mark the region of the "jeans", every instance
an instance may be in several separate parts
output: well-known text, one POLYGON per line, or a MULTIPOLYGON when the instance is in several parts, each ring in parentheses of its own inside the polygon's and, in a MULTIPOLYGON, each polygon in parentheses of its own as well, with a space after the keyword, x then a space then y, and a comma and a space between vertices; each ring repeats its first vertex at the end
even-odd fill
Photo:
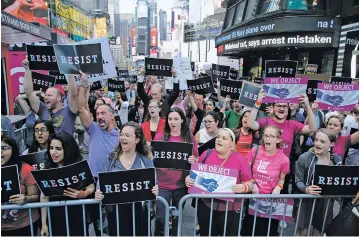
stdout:
MULTIPOLYGON (((174 206, 178 209, 178 205, 181 198, 187 194, 187 188, 183 188, 172 190, 168 190, 159 188, 159 196, 160 196, 166 200, 170 206, 174 206), (172 199, 172 205, 171 203, 170 205, 171 201, 172 199)), ((162 202, 157 200, 156 205, 156 213, 155 232, 155 236, 164 236, 164 225, 168 225, 170 223, 164 223, 165 215, 165 208, 162 202)), ((172 224, 173 235, 177 235, 178 219, 173 217, 172 224)))

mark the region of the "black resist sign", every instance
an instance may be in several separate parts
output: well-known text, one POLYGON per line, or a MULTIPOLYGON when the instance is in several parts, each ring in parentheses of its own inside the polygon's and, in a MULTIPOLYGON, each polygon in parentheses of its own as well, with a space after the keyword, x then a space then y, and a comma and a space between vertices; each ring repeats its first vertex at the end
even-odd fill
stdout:
POLYGON ((102 173, 98 173, 99 177, 99 183, 100 191, 104 194, 104 199, 102 200, 102 204, 114 204, 134 202, 144 201, 157 199, 153 193, 152 194, 152 189, 156 182, 155 168, 150 168, 146 169, 139 169, 124 171, 110 172, 102 173))
POLYGON ((28 164, 32 166, 34 170, 39 170, 44 168, 45 156, 46 151, 40 151, 42 152, 30 153, 29 154, 20 156, 21 161, 28 164))
POLYGON ((98 44, 92 44, 70 45, 53 45, 54 49, 57 60, 59 71, 63 74, 80 74, 80 69, 83 73, 90 74, 98 74, 104 72, 103 67, 103 61, 102 57, 101 44, 97 43, 98 44))
POLYGON ((317 92, 318 83, 322 83, 322 81, 313 80, 309 80, 307 86, 306 93, 308 97, 309 101, 314 101, 316 100, 316 96, 317 92))
POLYGON ((12 166, 2 167, 1 170, 1 203, 5 203, 9 202, 9 198, 14 195, 19 194, 20 194, 20 187, 18 169, 16 165, 10 165, 12 166))
POLYGON ((333 84, 352 84, 352 78, 348 77, 331 77, 330 83, 333 84))
POLYGON ((221 79, 221 78, 225 79, 229 79, 229 75, 230 67, 228 66, 220 65, 216 64, 212 64, 212 78, 215 79, 221 79))
POLYGON ((177 142, 155 141, 151 141, 151 146, 153 147, 153 151, 154 163, 156 168, 170 168, 184 170, 190 170, 191 165, 188 161, 188 157, 191 156, 193 149, 193 144, 187 143, 177 142))
POLYGON ((44 194, 46 196, 62 196, 64 192, 67 188, 71 188, 77 190, 81 190, 89 185, 94 183, 93 177, 87 161, 84 160, 71 165, 66 166, 59 168, 31 171, 31 175, 32 174, 39 188, 44 194))
POLYGON ((38 70, 55 71, 59 71, 58 65, 57 64, 57 60, 55 55, 53 46, 37 46, 27 45, 27 52, 29 64, 29 68, 32 70, 38 70))
POLYGON ((206 94, 214 92, 214 89, 212 79, 208 76, 206 77, 201 77, 197 79, 193 80, 187 80, 188 91, 189 90, 194 91, 198 94, 206 94))
POLYGON ((195 62, 191 62, 191 70, 194 71, 195 71, 195 62))
POLYGON ((167 77, 172 77, 172 70, 173 60, 171 59, 165 59, 149 58, 145 58, 145 65, 146 75, 162 76, 167 77))
POLYGON ((64 74, 60 74, 59 72, 51 71, 50 70, 49 75, 56 77, 55 78, 55 84, 58 85, 64 85, 68 84, 68 83, 64 74))
POLYGON ((297 65, 298 63, 297 61, 283 60, 266 60, 265 63, 265 77, 295 77, 297 69, 297 65))
POLYGON ((321 195, 356 195, 359 189, 359 166, 336 166, 316 165, 315 168, 314 180, 314 184, 322 188, 321 195))
POLYGON ((108 80, 108 90, 114 92, 125 92, 124 83, 124 81, 120 81, 109 79, 108 80))
POLYGON ((129 77, 129 73, 128 70, 117 70, 118 74, 119 77, 122 78, 128 78, 129 77))
POLYGON ((229 76, 230 79, 236 80, 238 76, 238 71, 234 69, 230 69, 229 76))
POLYGON ((246 82, 244 82, 243 85, 240 95, 239 102, 240 100, 240 104, 253 108, 256 101, 257 101, 259 92, 260 92, 261 88, 259 87, 246 82))
POLYGON ((220 84, 221 96, 225 97, 228 95, 232 98, 230 99, 238 100, 239 98, 239 94, 242 86, 242 82, 241 81, 227 80, 223 80, 223 78, 220 82, 220 84))
POLYGON ((49 75, 39 74, 41 73, 32 72, 33 84, 33 89, 36 91, 40 90, 45 91, 50 87, 56 86, 55 85, 55 77, 49 75))
POLYGON ((93 82, 90 86, 90 91, 98 90, 102 88, 101 82, 99 81, 95 81, 97 82, 93 82))

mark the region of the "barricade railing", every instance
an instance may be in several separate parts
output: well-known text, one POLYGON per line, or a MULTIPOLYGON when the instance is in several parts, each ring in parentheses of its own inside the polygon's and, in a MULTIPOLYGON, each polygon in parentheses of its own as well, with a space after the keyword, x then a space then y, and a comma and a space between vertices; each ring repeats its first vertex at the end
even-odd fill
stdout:
POLYGON ((24 126, 18 129, 14 130, 14 139, 16 140, 19 150, 20 154, 21 154, 26 150, 26 146, 27 134, 26 125, 24 125, 24 126))
MULTIPOLYGON (((69 219, 68 214, 68 206, 82 206, 83 230, 84 237, 87 235, 86 214, 86 205, 100 204, 99 206, 100 228, 101 236, 103 236, 103 215, 102 208, 107 205, 101 205, 101 202, 94 199, 83 199, 79 200, 59 201, 46 202, 42 202, 30 203, 22 205, 9 204, 7 205, 1 205, 1 210, 28 209, 29 213, 31 236, 36 236, 35 231, 32 224, 33 222, 31 213, 33 208, 34 209, 46 207, 47 211, 49 234, 52 237, 51 216, 51 207, 65 207, 66 229, 67 236, 70 236, 69 219)), ((158 196, 156 200, 162 202, 166 210, 164 220, 164 230, 165 236, 169 236, 169 206, 165 199, 159 196, 158 196)), ((147 235, 151 237, 151 211, 150 207, 152 201, 146 201, 147 209, 147 235)), ((117 236, 120 236, 121 230, 118 224, 121 220, 119 218, 119 212, 121 209, 121 204, 114 204, 116 213, 116 219, 117 227, 116 225, 117 236)), ((132 203, 132 210, 133 236, 136 236, 136 228, 135 203, 132 203)))
MULTIPOLYGON (((330 203, 335 201, 340 202, 336 206, 338 210, 335 211, 339 213, 343 205, 343 200, 348 201, 355 196, 318 196, 303 194, 281 194, 277 195, 271 194, 266 195, 260 194, 188 194, 181 199, 178 206, 178 225, 177 236, 190 235, 189 233, 183 233, 184 221, 183 214, 184 216, 185 205, 186 201, 190 200, 195 210, 195 214, 192 227, 193 232, 193 236, 196 236, 196 227, 198 219, 197 213, 199 202, 203 202, 202 199, 206 199, 207 205, 210 205, 209 228, 208 232, 210 237, 213 224, 218 224, 218 220, 213 220, 214 206, 214 201, 221 199, 225 204, 225 213, 223 229, 223 236, 226 236, 226 231, 228 219, 227 217, 229 211, 228 207, 231 199, 241 199, 240 209, 235 211, 240 215, 238 223, 238 237, 243 226, 243 216, 248 214, 248 202, 244 202, 251 199, 256 200, 261 200, 266 199, 270 204, 270 208, 266 207, 269 212, 265 218, 269 219, 267 227, 263 226, 258 226, 258 228, 267 228, 267 235, 269 237, 272 218, 273 206, 273 200, 283 200, 285 204, 283 215, 281 219, 275 218, 279 221, 284 221, 287 214, 288 200, 291 199, 296 201, 294 205, 297 209, 296 213, 293 212, 293 221, 295 223, 293 236, 296 236, 298 229, 298 222, 300 214, 302 210, 302 205, 305 200, 313 200, 310 209, 310 215, 305 218, 310 218, 307 232, 307 237, 313 231, 311 227, 313 222, 313 215, 316 208, 316 204, 319 200, 323 199, 327 200, 325 206, 324 222, 320 230, 322 236, 325 231, 325 226, 329 224, 326 221, 329 209, 334 207, 330 203)), ((254 218, 252 232, 251 236, 255 236, 257 216, 259 216, 257 202, 254 202, 254 210, 251 214, 254 218)), ((283 234, 283 228, 281 228, 280 235, 281 237, 283 234)), ((200 224, 199 228, 203 228, 200 224)), ((188 223, 188 218, 185 219, 188 223)), ((253 207, 253 201, 252 203, 252 209, 253 207)))

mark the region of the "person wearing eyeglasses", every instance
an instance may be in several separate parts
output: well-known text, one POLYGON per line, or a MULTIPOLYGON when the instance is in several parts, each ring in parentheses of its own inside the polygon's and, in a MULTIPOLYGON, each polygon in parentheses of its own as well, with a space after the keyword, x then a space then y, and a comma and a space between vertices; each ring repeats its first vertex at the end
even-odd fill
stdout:
MULTIPOLYGON (((262 100, 264 96, 264 92, 263 90, 258 94, 258 99, 255 104, 252 110, 248 120, 248 124, 249 128, 255 131, 259 131, 259 135, 263 134, 263 129, 267 126, 272 125, 277 126, 282 132, 281 138, 283 145, 281 148, 283 152, 287 157, 291 158, 290 155, 292 149, 293 141, 297 133, 304 135, 309 135, 317 130, 317 126, 315 116, 312 110, 307 96, 303 95, 299 98, 299 102, 304 104, 307 109, 307 125, 301 123, 294 120, 290 120, 291 112, 288 103, 276 103, 272 104, 273 112, 273 116, 270 118, 263 118, 255 121, 258 111, 262 103, 262 100)), ((294 179, 293 175, 287 175, 287 180, 286 185, 284 188, 283 193, 288 193, 288 186, 290 183, 294 184, 294 179)), ((295 160, 290 159, 292 168, 294 166, 295 160)))
POLYGON ((200 146, 206 143, 217 136, 220 130, 220 125, 219 127, 220 119, 218 113, 213 111, 208 111, 204 117, 203 121, 205 125, 205 128, 200 129, 195 136, 196 141, 198 144, 200 146))
POLYGON ((48 143, 50 136, 54 134, 55 133, 54 128, 51 122, 47 120, 39 120, 35 122, 33 130, 33 135, 34 137, 33 142, 30 147, 23 152, 22 155, 26 155, 26 154, 38 152, 42 151, 46 151, 48 147, 48 143))
POLYGON ((143 130, 146 141, 149 142, 153 140, 156 135, 157 134, 164 131, 165 123, 166 119, 162 118, 161 115, 161 107, 160 103, 156 100, 152 99, 149 103, 148 110, 149 112, 146 117, 144 122, 143 122, 141 126, 143 130))
MULTIPOLYGON (((39 202, 39 191, 35 181, 30 172, 33 168, 29 165, 21 162, 18 148, 16 140, 8 136, 1 136, 1 167, 4 167, 12 165, 16 165, 18 169, 21 193, 10 197, 9 204, 17 204, 22 205, 26 203, 39 202)), ((31 211, 32 223, 30 223, 29 212, 27 209, 18 209, 1 211, 1 236, 31 236, 30 224, 32 224, 34 230, 37 230, 40 217, 38 210, 34 208, 31 211)), ((2 176, 2 179, 7 178, 2 176)))
MULTIPOLYGON (((282 134, 281 129, 276 126, 270 125, 263 129, 264 130, 261 142, 261 145, 253 147, 253 149, 248 153, 247 158, 252 170, 253 182, 253 186, 252 193, 257 194, 280 194, 283 188, 285 180, 285 177, 290 170, 290 162, 288 157, 281 151, 282 143, 282 134)), ((256 216, 255 236, 262 236, 267 235, 269 219, 256 216)), ((254 223, 254 216, 248 214, 245 217, 242 230, 241 235, 246 236, 251 236, 254 223)), ((277 231, 279 223, 278 220, 271 219, 270 230, 270 236, 274 236, 278 235, 277 231)))

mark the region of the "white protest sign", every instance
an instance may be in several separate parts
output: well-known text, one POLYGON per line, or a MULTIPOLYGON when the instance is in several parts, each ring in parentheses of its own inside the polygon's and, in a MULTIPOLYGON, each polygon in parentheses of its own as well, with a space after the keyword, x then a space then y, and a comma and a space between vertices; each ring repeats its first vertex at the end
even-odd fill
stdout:
POLYGON ((175 69, 177 74, 177 78, 179 78, 180 90, 187 90, 188 86, 187 85, 187 80, 192 80, 193 78, 193 74, 191 66, 191 62, 189 58, 185 57, 176 57, 174 58, 173 59, 173 65, 175 69))
MULTIPOLYGON (((117 77, 117 72, 116 70, 114 61, 110 50, 108 39, 107 37, 103 37, 99 38, 87 40, 86 40, 76 43, 77 44, 88 44, 101 43, 101 47, 103 62, 103 73, 99 74, 92 74, 88 75, 89 81, 90 82, 100 81, 100 80, 112 78, 117 77)), ((75 75, 75 79, 78 84, 80 80, 79 75, 75 75)), ((66 77, 68 80, 67 76, 66 74, 66 77)))
POLYGON ((166 77, 165 82, 165 89, 168 90, 173 90, 173 77, 166 77))

